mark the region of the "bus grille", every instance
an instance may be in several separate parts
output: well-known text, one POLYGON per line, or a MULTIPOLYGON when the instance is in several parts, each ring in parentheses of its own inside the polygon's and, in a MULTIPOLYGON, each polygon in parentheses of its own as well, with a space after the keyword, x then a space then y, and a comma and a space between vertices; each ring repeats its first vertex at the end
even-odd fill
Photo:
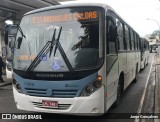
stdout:
POLYGON ((47 93, 47 89, 37 89, 25 88, 26 91, 28 95, 35 96, 48 97, 63 98, 71 98, 76 97, 76 96, 78 92, 78 90, 54 90, 50 91, 53 93, 49 94, 47 93))
POLYGON ((65 110, 70 109, 68 108, 72 105, 70 104, 58 104, 58 108, 49 107, 45 106, 42 106, 42 103, 38 102, 32 102, 33 105, 38 108, 50 109, 61 110, 65 110))

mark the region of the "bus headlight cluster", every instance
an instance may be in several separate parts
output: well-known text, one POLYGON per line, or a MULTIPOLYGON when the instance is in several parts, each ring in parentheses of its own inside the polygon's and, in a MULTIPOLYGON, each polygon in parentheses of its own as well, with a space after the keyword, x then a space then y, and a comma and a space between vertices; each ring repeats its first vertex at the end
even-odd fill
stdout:
POLYGON ((19 83, 18 83, 14 78, 12 82, 13 84, 13 85, 15 88, 19 93, 23 93, 22 89, 19 83))
POLYGON ((86 87, 84 87, 86 88, 82 91, 81 96, 89 96, 90 95, 97 90, 102 86, 102 77, 99 75, 98 75, 96 80, 92 82, 86 87))

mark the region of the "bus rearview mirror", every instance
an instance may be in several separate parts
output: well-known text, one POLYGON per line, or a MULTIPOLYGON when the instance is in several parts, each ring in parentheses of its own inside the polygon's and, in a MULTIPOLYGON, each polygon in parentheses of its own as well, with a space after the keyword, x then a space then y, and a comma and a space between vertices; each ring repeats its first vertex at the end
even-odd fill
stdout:
POLYGON ((18 43, 17 49, 20 49, 22 42, 23 37, 22 39, 22 37, 18 37, 17 41, 18 43))
POLYGON ((117 26, 112 26, 109 31, 111 32, 109 32, 111 36, 111 40, 109 41, 116 42, 117 36, 117 26))
POLYGON ((6 45, 8 45, 8 30, 6 28, 5 32, 4 39, 6 45))
POLYGON ((113 41, 116 41, 117 37, 117 26, 114 26, 112 30, 113 32, 112 31, 113 37, 113 41))

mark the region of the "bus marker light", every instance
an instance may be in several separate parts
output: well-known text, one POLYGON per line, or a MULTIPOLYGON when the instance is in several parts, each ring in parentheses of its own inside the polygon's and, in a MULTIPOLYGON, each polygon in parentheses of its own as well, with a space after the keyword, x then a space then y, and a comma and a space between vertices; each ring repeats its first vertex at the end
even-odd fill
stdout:
POLYGON ((107 98, 108 94, 108 93, 106 93, 105 95, 107 98))
POLYGON ((102 77, 99 75, 98 74, 97 80, 100 81, 102 80, 102 77))

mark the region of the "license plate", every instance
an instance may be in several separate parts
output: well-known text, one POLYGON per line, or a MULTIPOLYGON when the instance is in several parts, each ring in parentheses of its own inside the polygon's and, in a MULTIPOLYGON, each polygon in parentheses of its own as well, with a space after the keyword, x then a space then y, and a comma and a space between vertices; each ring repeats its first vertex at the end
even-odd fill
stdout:
POLYGON ((42 100, 42 105, 43 107, 47 107, 58 108, 58 101, 54 101, 42 100))

